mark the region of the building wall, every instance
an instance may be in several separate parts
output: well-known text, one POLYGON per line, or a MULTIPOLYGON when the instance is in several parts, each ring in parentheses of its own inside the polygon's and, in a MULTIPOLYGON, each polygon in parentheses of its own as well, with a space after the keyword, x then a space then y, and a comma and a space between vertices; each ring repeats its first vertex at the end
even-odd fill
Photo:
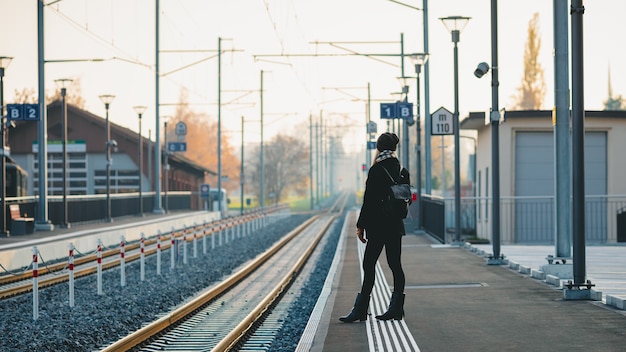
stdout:
MULTIPOLYGON (((105 118, 90 113, 73 106, 68 105, 68 141, 81 140, 85 142, 85 155, 87 171, 87 194, 97 193, 94 180, 97 171, 101 174, 106 168, 106 154, 105 143, 106 139, 105 118)), ((134 186, 137 190, 137 176, 139 168, 139 137, 137 132, 110 123, 111 139, 117 140, 117 148, 110 153, 113 161, 111 166, 112 174, 118 170, 123 171, 127 183, 135 182, 134 186)), ((29 173, 28 195, 35 195, 39 188, 33 187, 35 172, 34 165, 38 162, 37 153, 33 153, 33 143, 38 140, 38 122, 17 122, 16 127, 10 130, 8 143, 12 151, 12 157, 29 173)), ((170 160, 171 168, 169 174, 170 178, 168 185, 168 190, 198 191, 201 184, 205 182, 205 175, 209 172, 201 167, 179 157, 173 156, 170 160)), ((154 143, 144 137, 142 142, 143 156, 143 174, 141 179, 142 191, 154 191, 155 178, 149 176, 154 174, 154 143)), ((61 102, 54 102, 48 106, 47 121, 47 133, 48 143, 60 142, 62 138, 61 111, 61 102)), ((49 147, 48 155, 52 154, 49 147)), ((47 183, 53 182, 49 178, 47 183)), ((162 183, 162 189, 166 186, 162 183)), ((113 187, 112 192, 117 188, 113 187)))
MULTIPOLYGON (((626 118, 622 118, 623 112, 606 112, 607 116, 615 113, 618 117, 596 117, 605 112, 597 112, 594 117, 586 117, 585 122, 585 128, 587 132, 594 131, 606 133, 607 152, 607 195, 609 200, 626 198, 626 185, 623 176, 626 172, 626 165, 622 154, 626 147, 626 118)), ((554 128, 549 112, 544 112, 545 117, 519 117, 519 111, 515 118, 510 118, 499 125, 499 152, 500 195, 503 202, 508 198, 510 203, 515 194, 515 181, 516 177, 515 162, 515 146, 516 134, 520 132, 548 132, 553 133, 554 128)), ((492 213, 491 200, 493 194, 491 128, 490 124, 478 128, 477 169, 480 172, 478 202, 480 216, 477 216, 477 232, 479 237, 492 239, 491 222, 492 213)), ((616 238, 612 215, 614 209, 609 206, 608 211, 608 242, 615 242, 616 238)), ((509 229, 502 218, 507 209, 501 205, 501 237, 510 236, 509 229)))

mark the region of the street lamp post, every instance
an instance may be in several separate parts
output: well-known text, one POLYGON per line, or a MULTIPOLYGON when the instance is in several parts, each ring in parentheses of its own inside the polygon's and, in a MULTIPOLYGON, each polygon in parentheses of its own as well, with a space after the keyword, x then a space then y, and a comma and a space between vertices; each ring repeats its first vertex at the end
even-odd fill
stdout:
POLYGON ((0 135, 0 147, 2 151, 2 155, 0 155, 0 163, 2 183, 0 192, 2 213, 2 234, 7 234, 6 209, 6 151, 5 144, 6 122, 6 117, 4 113, 4 98, 3 94, 4 86, 3 88, 4 72, 5 68, 8 66, 13 58, 2 56, 0 59, 0 120, 1 124, 0 135))
POLYGON ((417 160, 416 169, 416 178, 417 200, 416 204, 417 206, 417 219, 416 226, 418 231, 422 229, 422 224, 421 219, 422 215, 421 210, 421 169, 421 126, 420 103, 420 79, 421 67, 428 61, 428 54, 421 53, 423 54, 412 54, 410 57, 414 64, 416 76, 416 162, 417 160))
POLYGON ((68 192, 67 185, 67 170, 68 166, 67 159, 68 161, 67 148, 67 103, 66 99, 67 91, 67 87, 73 80, 71 79, 64 78, 55 80, 55 82, 60 88, 62 100, 62 164, 63 174, 62 178, 63 188, 62 192, 63 198, 63 218, 61 226, 67 228, 71 227, 68 218, 68 205, 67 196, 68 192))
POLYGON ((144 106, 134 106, 133 108, 138 115, 139 126, 138 135, 138 162, 139 166, 138 183, 138 191, 139 195, 138 200, 138 216, 143 217, 143 209, 142 186, 143 164, 142 132, 142 116, 148 107, 144 106))
POLYGON ((111 156, 111 148, 114 143, 111 139, 110 133, 109 114, 109 109, 110 105, 114 99, 116 95, 105 94, 98 96, 105 105, 106 115, 106 159, 107 160, 106 167, 106 214, 105 221, 112 222, 111 212, 110 193, 110 168, 112 163, 111 156))
POLYGON ((243 215, 244 211, 244 188, 245 184, 244 163, 244 126, 245 120, 244 116, 241 116, 241 154, 240 177, 240 215, 243 215))
POLYGON ((169 165, 169 151, 167 139, 167 123, 170 116, 163 116, 162 118, 164 121, 164 143, 165 147, 164 170, 163 178, 164 194, 164 213, 168 213, 168 184, 169 176, 168 174, 170 166, 169 165))
POLYGON ((455 177, 455 242, 460 242, 461 230, 461 212, 460 195, 461 191, 460 186, 460 150, 459 145, 460 141, 459 134, 459 119, 458 74, 458 43, 460 40, 460 32, 471 18, 462 16, 449 16, 440 19, 446 27, 451 33, 452 42, 454 43, 454 114, 453 118, 454 128, 455 156, 454 179, 455 177))

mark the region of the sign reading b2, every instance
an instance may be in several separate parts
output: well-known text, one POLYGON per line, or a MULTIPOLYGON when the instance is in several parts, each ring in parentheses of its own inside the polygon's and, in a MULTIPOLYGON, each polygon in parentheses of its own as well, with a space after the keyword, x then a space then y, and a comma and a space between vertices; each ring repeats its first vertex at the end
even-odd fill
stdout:
POLYGON ((7 118, 10 120, 38 121, 40 120, 39 108, 39 104, 7 104, 7 118))

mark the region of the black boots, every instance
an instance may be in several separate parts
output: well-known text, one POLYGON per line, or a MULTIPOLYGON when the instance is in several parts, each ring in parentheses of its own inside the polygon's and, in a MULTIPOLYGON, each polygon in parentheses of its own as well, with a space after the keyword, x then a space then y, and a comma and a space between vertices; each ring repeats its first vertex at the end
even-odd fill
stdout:
POLYGON ((357 320, 364 321, 367 319, 367 315, 370 297, 369 296, 365 297, 360 293, 358 293, 352 311, 346 316, 340 317, 339 320, 345 323, 351 323, 357 320))
POLYGON ((398 320, 402 320, 404 315, 404 311, 403 306, 404 306, 405 294, 397 292, 393 292, 388 310, 382 315, 375 316, 378 320, 388 320, 393 319, 398 320))

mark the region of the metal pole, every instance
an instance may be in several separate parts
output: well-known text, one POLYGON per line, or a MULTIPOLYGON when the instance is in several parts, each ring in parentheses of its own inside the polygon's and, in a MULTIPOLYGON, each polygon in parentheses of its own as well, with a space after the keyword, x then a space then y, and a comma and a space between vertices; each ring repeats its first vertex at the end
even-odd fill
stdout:
POLYGON ((321 185, 320 189, 321 193, 321 199, 325 199, 325 187, 326 181, 325 176, 326 172, 326 168, 325 141, 324 142, 325 134, 324 128, 323 109, 320 112, 320 179, 321 185))
POLYGON ((452 30, 452 36, 454 44, 454 115, 453 119, 454 127, 455 156, 454 165, 455 191, 455 241, 459 243, 461 236, 461 212, 460 195, 461 191, 460 182, 460 141, 459 126, 460 128, 459 120, 458 73, 458 43, 460 35, 460 30, 452 30))
POLYGON ((160 103, 159 96, 160 71, 159 64, 159 53, 160 49, 159 44, 159 28, 160 10, 159 8, 160 0, 156 0, 155 21, 156 42, 155 43, 155 121, 155 152, 154 150, 155 165, 154 170, 155 176, 154 180, 155 184, 155 198, 154 202, 155 204, 153 212, 161 214, 164 212, 162 207, 161 192, 161 159, 160 128, 160 114, 159 107, 160 103))
POLYGON ((139 197, 139 216, 143 216, 143 208, 142 185, 143 165, 142 134, 141 136, 142 130, 142 113, 138 113, 139 125, 138 139, 139 151, 139 173, 138 177, 139 197))
POLYGON ((66 88, 62 86, 61 90, 62 102, 62 139, 63 169, 63 174, 62 178, 63 186, 63 227, 69 228, 70 226, 68 219, 68 214, 67 185, 67 161, 68 157, 67 152, 67 111, 66 92, 66 88))
POLYGON ((107 223, 112 221, 111 213, 110 192, 110 177, 111 155, 111 139, 110 135, 109 114, 109 103, 105 103, 106 117, 106 162, 107 160, 106 167, 106 219, 107 223))
POLYGON ((260 130, 261 128, 260 134, 261 138, 260 145, 260 206, 263 210, 265 206, 265 185, 264 152, 264 132, 263 109, 263 70, 261 70, 260 75, 260 130))
POLYGON ((422 182, 421 175, 421 126, 420 103, 420 79, 421 65, 415 65, 416 77, 416 139, 416 185, 417 197, 416 201, 417 215, 416 227, 419 232, 422 228, 422 223, 421 219, 422 215, 421 210, 421 202, 422 198, 421 187, 422 182))
POLYGON ((240 200, 241 205, 240 206, 240 215, 243 215, 244 211, 244 183, 245 185, 244 178, 244 124, 244 116, 241 116, 241 155, 240 186, 241 187, 240 200))
POLYGON ((572 127, 573 193, 572 201, 573 219, 573 273, 575 285, 581 285, 586 281, 585 219, 584 151, 584 67, 583 58, 584 54, 583 45, 583 20, 584 8, 582 0, 572 0, 570 13, 572 18, 571 22, 572 62, 572 127))
POLYGON ((310 208, 312 211, 314 206, 313 185, 313 180, 314 182, 313 175, 313 130, 312 115, 310 112, 309 119, 309 129, 310 133, 309 144, 310 144, 309 149, 309 162, 310 192, 310 208))
POLYGON ((6 224, 7 224, 6 217, 6 154, 5 141, 6 119, 4 111, 4 99, 3 95, 4 85, 4 67, 0 67, 0 117, 1 129, 0 138, 0 147, 2 151, 2 155, 0 157, 0 163, 2 182, 0 193, 1 200, 0 202, 2 210, 2 234, 8 234, 6 224))
MULTIPOLYGON (((409 127, 408 122, 405 118, 398 122, 402 122, 402 163, 405 168, 410 171, 409 164, 409 142, 410 144, 409 135, 409 127)), ((408 87, 404 81, 405 74, 404 65, 404 36, 401 32, 401 71, 403 83, 402 89, 405 94, 405 101, 409 100, 408 99, 408 87)))
POLYGON ((217 140, 218 178, 217 183, 218 193, 218 210, 222 215, 222 197, 224 196, 221 191, 222 187, 221 178, 222 180, 222 171, 221 148, 221 37, 218 37, 218 74, 217 78, 218 88, 218 102, 217 106, 218 110, 218 133, 217 140))
POLYGON ((37 230, 51 231, 55 228, 50 222, 48 218, 48 204, 47 197, 48 189, 47 142, 47 118, 44 76, 45 78, 44 65, 45 61, 44 54, 44 5, 43 1, 37 1, 38 21, 38 32, 37 36, 38 48, 38 96, 40 116, 38 123, 38 184, 38 209, 36 226, 37 230))
MULTIPOLYGON (((367 109, 366 114, 367 124, 368 126, 371 121, 371 91, 370 82, 368 82, 367 87, 367 109)), ((366 148, 366 170, 364 170, 366 173, 369 168, 372 162, 371 161, 371 152, 370 150, 366 148)), ((366 139, 368 143, 371 139, 370 137, 371 133, 366 131, 366 132, 366 139)))
MULTIPOLYGON (((320 180, 320 167, 321 169, 320 163, 321 159, 320 146, 320 126, 319 122, 315 124, 315 136, 316 162, 315 161, 316 166, 315 170, 316 176, 315 175, 316 189, 316 204, 319 205, 321 195, 320 192, 321 185, 320 180)), ((321 109, 320 111, 320 118, 321 116, 321 109)))
POLYGON ((493 264, 499 264, 501 259, 500 244, 500 194, 499 161, 499 122, 500 118, 499 109, 499 96, 498 89, 499 85, 498 70, 497 22, 497 0, 491 0, 491 31, 492 63, 492 93, 491 130, 492 158, 492 192, 493 196, 492 213, 492 238, 493 264))
MULTIPOLYGON (((431 194, 431 175, 432 177, 431 166, 432 161, 431 156, 431 118, 425 118, 425 139, 424 143, 425 153, 425 194, 431 194)), ((424 92, 424 102, 425 116, 430 117, 430 76, 429 65, 430 59, 425 63, 424 72, 424 83, 425 87, 424 92)), ((423 53, 429 53, 428 18, 428 0, 423 0, 423 4, 422 8, 423 14, 423 53)))
POLYGON ((169 208, 168 207, 168 196, 169 166, 169 149, 167 143, 167 118, 164 122, 164 136, 165 154, 163 179, 164 195, 164 213, 168 213, 169 208))
POLYGON ((555 200, 556 214, 556 235, 555 254, 557 258, 571 258, 571 206, 570 202, 572 189, 571 180, 571 169, 570 156, 571 148, 569 102, 569 95, 568 36, 568 21, 567 10, 568 0, 554 0, 554 50, 555 84, 555 119, 556 123, 554 131, 555 158, 556 162, 555 167, 555 185, 556 195, 555 200))

